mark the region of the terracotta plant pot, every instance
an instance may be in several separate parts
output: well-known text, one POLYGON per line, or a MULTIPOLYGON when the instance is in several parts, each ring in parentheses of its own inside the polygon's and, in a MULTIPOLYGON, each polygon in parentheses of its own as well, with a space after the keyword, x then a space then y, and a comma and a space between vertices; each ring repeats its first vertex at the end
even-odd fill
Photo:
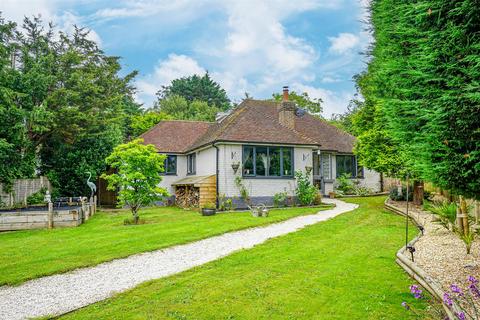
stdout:
POLYGON ((329 192, 329 196, 331 199, 335 198, 335 192, 329 192))
POLYGON ((203 216, 211 216, 216 214, 216 209, 210 208, 202 208, 201 211, 203 216))

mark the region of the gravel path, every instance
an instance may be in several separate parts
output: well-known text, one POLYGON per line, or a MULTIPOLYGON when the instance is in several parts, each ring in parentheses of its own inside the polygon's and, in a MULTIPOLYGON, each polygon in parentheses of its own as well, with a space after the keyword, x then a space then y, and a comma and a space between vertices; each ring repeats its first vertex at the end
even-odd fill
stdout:
POLYGON ((29 281, 17 287, 0 286, 0 319, 23 319, 51 315, 59 315, 105 299, 115 294, 132 288, 143 282, 172 275, 223 257, 242 249, 246 249, 262 243, 271 238, 294 232, 305 227, 331 218, 348 211, 355 209, 358 205, 330 199, 325 199, 325 203, 334 203, 337 207, 314 214, 293 218, 283 222, 229 233, 186 244, 146 253, 139 254, 105 263, 93 267, 78 269, 68 273, 44 277, 29 281))
MULTIPOLYGON (((424 234, 415 244, 415 261, 428 275, 437 280, 445 291, 450 291, 450 284, 456 284, 467 290, 467 278, 471 275, 480 278, 480 242, 478 239, 473 242, 471 249, 471 254, 466 254, 465 244, 459 237, 439 224, 434 222, 434 215, 419 208, 420 207, 410 206, 411 214, 415 216, 416 220, 425 228, 424 234)), ((401 208, 405 208, 405 203, 390 201, 394 205, 401 208)))

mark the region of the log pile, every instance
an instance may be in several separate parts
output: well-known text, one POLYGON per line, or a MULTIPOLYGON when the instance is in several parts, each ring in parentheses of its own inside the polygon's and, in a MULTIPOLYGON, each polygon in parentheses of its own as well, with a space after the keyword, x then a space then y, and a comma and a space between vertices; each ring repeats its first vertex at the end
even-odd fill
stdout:
POLYGON ((200 191, 201 190, 197 187, 190 186, 186 185, 188 186, 177 186, 175 192, 175 199, 176 205, 183 208, 198 207, 199 207, 200 191))

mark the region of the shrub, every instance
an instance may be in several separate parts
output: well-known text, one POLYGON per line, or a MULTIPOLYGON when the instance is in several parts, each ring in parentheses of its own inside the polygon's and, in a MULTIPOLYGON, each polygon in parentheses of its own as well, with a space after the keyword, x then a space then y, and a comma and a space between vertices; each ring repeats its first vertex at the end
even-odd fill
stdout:
POLYGON ((243 201, 248 205, 250 205, 250 198, 248 190, 244 184, 242 179, 240 176, 236 176, 234 181, 240 193, 240 195, 243 201))
POLYGON ((322 203, 322 196, 321 192, 317 191, 316 198, 315 196, 314 203, 316 205, 321 205, 322 203))
POLYGON ((355 186, 353 180, 352 180, 350 175, 346 173, 345 173, 336 179, 336 188, 335 186, 336 191, 340 191, 344 194, 354 194, 355 192, 355 186))
POLYGON ((216 208, 216 204, 212 202, 209 202, 205 203, 202 207, 202 208, 209 209, 214 209, 216 208))
POLYGON ((42 204, 46 202, 44 200, 47 189, 47 188, 41 188, 40 190, 34 193, 27 197, 27 204, 30 205, 42 204))
POLYGON ((232 199, 228 198, 228 200, 225 195, 226 194, 220 194, 219 197, 219 210, 222 211, 229 211, 234 209, 234 207, 232 199))
POLYGON ((295 190, 296 195, 301 205, 311 205, 315 199, 317 195, 318 191, 316 187, 311 184, 310 177, 310 173, 304 173, 300 170, 295 172, 295 176, 297 180, 297 186, 295 190))
POLYGON ((446 228, 450 230, 450 226, 454 226, 456 221, 457 206, 454 202, 450 203, 446 202, 437 203, 426 205, 426 209, 434 214, 438 220, 436 221, 446 228))
POLYGON ((366 187, 362 186, 356 186, 355 185, 354 190, 355 195, 362 196, 367 196, 373 193, 372 190, 366 187))
MULTIPOLYGON (((407 193, 406 186, 402 186, 402 191, 400 195, 398 192, 398 188, 396 187, 391 188, 389 194, 390 199, 396 201, 406 201, 406 195, 407 193)), ((412 201, 413 199, 413 188, 410 188, 409 186, 409 198, 408 196, 409 201, 412 201)))
POLYGON ((286 201, 288 196, 287 192, 279 192, 281 193, 276 193, 273 198, 273 202, 275 207, 282 207, 286 206, 286 201))

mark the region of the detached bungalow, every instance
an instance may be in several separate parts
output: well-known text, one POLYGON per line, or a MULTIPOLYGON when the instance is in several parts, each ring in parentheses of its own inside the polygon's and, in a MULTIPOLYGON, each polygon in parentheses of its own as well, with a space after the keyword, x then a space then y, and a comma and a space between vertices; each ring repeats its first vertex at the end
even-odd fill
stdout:
POLYGON ((334 190, 335 179, 344 173, 348 173, 362 185, 376 191, 380 190, 380 175, 375 172, 359 167, 352 150, 356 138, 298 108, 295 103, 288 100, 288 89, 285 87, 282 102, 247 99, 229 113, 220 114, 214 122, 182 121, 163 121, 142 135, 145 143, 154 145, 160 153, 166 154, 164 177, 161 185, 169 190, 172 195, 183 196, 189 189, 201 204, 214 201, 219 197, 233 199, 237 206, 242 206, 239 190, 235 182, 236 175, 241 177, 253 203, 271 204, 275 193, 286 192, 293 197, 296 184, 294 173, 299 170, 312 172, 311 179, 324 195, 334 190))

